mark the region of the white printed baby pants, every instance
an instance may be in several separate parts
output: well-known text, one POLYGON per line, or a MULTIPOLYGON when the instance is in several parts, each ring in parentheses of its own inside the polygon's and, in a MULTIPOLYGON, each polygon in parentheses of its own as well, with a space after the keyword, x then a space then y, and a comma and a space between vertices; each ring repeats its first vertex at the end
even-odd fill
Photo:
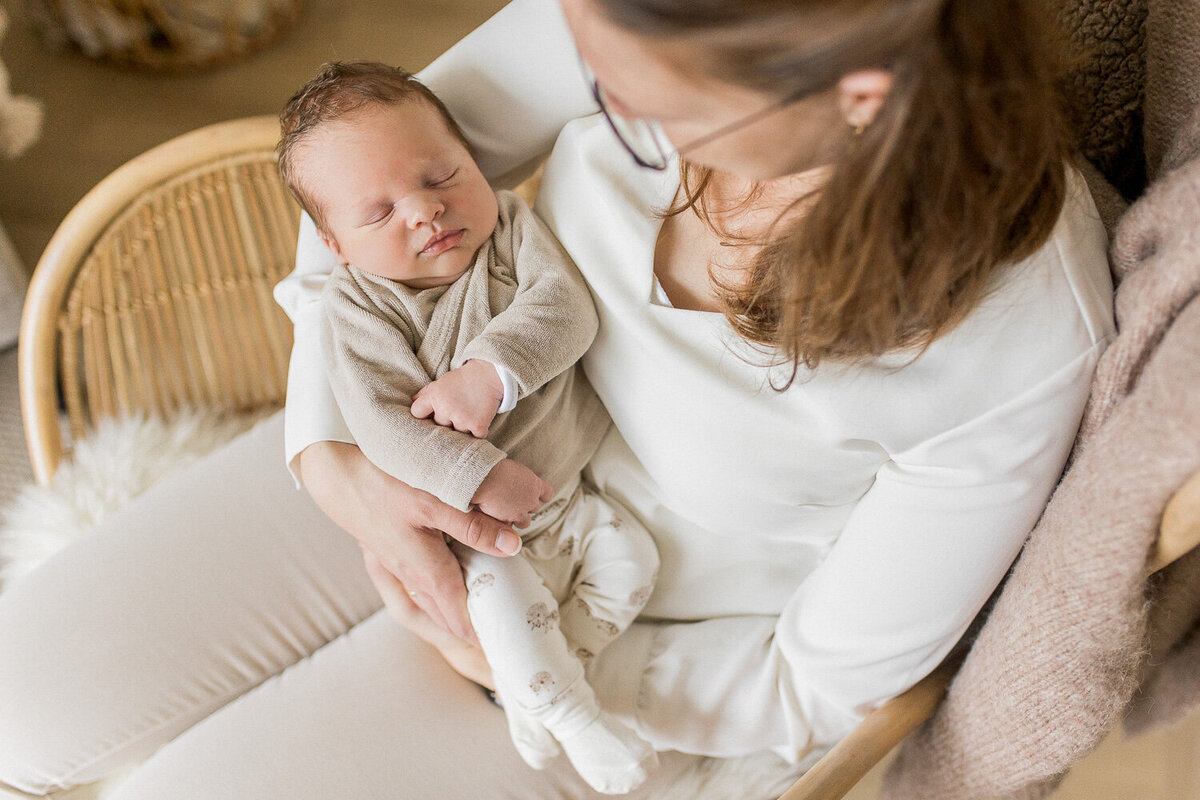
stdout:
POLYGON ((660 561, 651 535, 631 513, 577 480, 536 513, 532 526, 522 532, 522 553, 510 558, 491 557, 456 543, 454 549, 464 569, 471 620, 494 674, 498 696, 505 709, 515 746, 529 765, 541 770, 558 754, 560 745, 580 775, 601 793, 626 793, 641 783, 657 761, 653 749, 635 732, 602 711, 584 674, 584 664, 610 643, 637 617, 653 590, 660 561))

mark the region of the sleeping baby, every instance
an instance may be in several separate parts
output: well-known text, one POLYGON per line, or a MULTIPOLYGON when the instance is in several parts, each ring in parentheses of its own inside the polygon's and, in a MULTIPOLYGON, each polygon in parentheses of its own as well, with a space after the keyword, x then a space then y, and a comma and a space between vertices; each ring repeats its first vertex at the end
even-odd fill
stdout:
POLYGON ((640 785, 658 761, 653 748, 634 731, 600 708, 583 667, 635 619, 650 597, 659 564, 654 541, 633 515, 580 481, 580 474, 610 423, 607 413, 576 364, 599 326, 588 288, 560 244, 517 195, 492 191, 479 170, 456 123, 438 99, 407 72, 378 63, 328 64, 290 100, 281 115, 280 169, 286 183, 338 260, 321 297, 328 326, 325 355, 331 386, 351 432, 366 456, 384 472, 461 510, 478 509, 522 529, 522 551, 512 558, 497 558, 452 542, 466 579, 470 617, 490 666, 515 746, 528 764, 542 770, 562 749, 583 778, 600 793, 625 793, 640 785))

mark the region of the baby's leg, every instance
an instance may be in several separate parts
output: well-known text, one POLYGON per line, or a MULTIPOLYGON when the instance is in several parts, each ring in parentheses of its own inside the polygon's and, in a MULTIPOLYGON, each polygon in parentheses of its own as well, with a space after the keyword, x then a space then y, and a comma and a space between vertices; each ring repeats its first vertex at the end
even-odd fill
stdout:
POLYGON ((515 744, 532 767, 544 766, 553 754, 530 728, 528 717, 537 721, 560 742, 579 774, 600 792, 624 793, 641 784, 656 761, 653 749, 633 731, 601 711, 578 659, 572 654, 559 628, 558 603, 525 557, 495 558, 456 544, 454 550, 464 568, 471 619, 494 674, 497 691, 508 712, 517 715, 509 721, 515 744))
POLYGON ((637 617, 648 601, 657 578, 659 558, 653 538, 633 515, 614 501, 586 489, 581 498, 569 511, 563 523, 563 539, 569 531, 574 534, 575 573, 560 609, 562 632, 580 659, 585 663, 602 650, 637 617))

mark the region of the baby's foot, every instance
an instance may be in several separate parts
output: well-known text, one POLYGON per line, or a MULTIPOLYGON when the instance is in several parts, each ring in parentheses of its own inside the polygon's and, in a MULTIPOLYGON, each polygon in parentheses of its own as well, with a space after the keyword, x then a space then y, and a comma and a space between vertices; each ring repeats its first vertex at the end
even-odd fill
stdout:
POLYGON ((558 743, 542 723, 522 709, 516 702, 504 706, 511 738, 518 752, 526 763, 535 770, 544 770, 561 751, 558 743))
POLYGON ((575 769, 596 791, 607 794, 625 794, 641 785, 658 763, 657 755, 651 746, 634 731, 602 710, 598 717, 576 734, 561 741, 562 747, 575 769))

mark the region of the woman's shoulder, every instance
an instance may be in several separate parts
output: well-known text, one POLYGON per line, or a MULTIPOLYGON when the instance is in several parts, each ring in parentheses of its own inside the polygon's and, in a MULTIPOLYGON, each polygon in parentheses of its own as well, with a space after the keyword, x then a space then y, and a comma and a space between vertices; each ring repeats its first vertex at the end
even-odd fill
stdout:
POLYGON ((1103 346, 1116 334, 1113 316, 1113 288, 1107 253, 1107 234, 1085 181, 1077 170, 1067 166, 1067 190, 1060 216, 1048 239, 1032 255, 997 272, 995 283, 981 302, 946 339, 947 348, 982 348, 1000 362, 1018 360, 1028 364, 1022 374, 1045 375, 1086 351, 1103 346))
POLYGON ((845 413, 855 416, 862 425, 872 428, 888 416, 881 408, 894 407, 893 419, 881 424, 892 444, 901 449, 1045 392, 1047 386, 1061 383, 1080 391, 1078 384, 1089 382, 1095 363, 1115 333, 1105 230, 1081 175, 1069 166, 1068 193, 1051 237, 1029 257, 1001 270, 987 296, 956 326, 932 342, 925 350, 894 352, 861 367, 844 369, 839 380, 845 413))
POLYGON ((1044 315, 1059 317, 1061 322, 1077 321, 1085 327, 1090 345, 1110 340, 1115 332, 1113 317, 1113 287, 1107 254, 1108 240, 1103 223, 1086 182, 1080 172, 1067 164, 1067 190, 1062 210, 1050 237, 1034 254, 1001 274, 996 294, 1013 293, 1044 315))

